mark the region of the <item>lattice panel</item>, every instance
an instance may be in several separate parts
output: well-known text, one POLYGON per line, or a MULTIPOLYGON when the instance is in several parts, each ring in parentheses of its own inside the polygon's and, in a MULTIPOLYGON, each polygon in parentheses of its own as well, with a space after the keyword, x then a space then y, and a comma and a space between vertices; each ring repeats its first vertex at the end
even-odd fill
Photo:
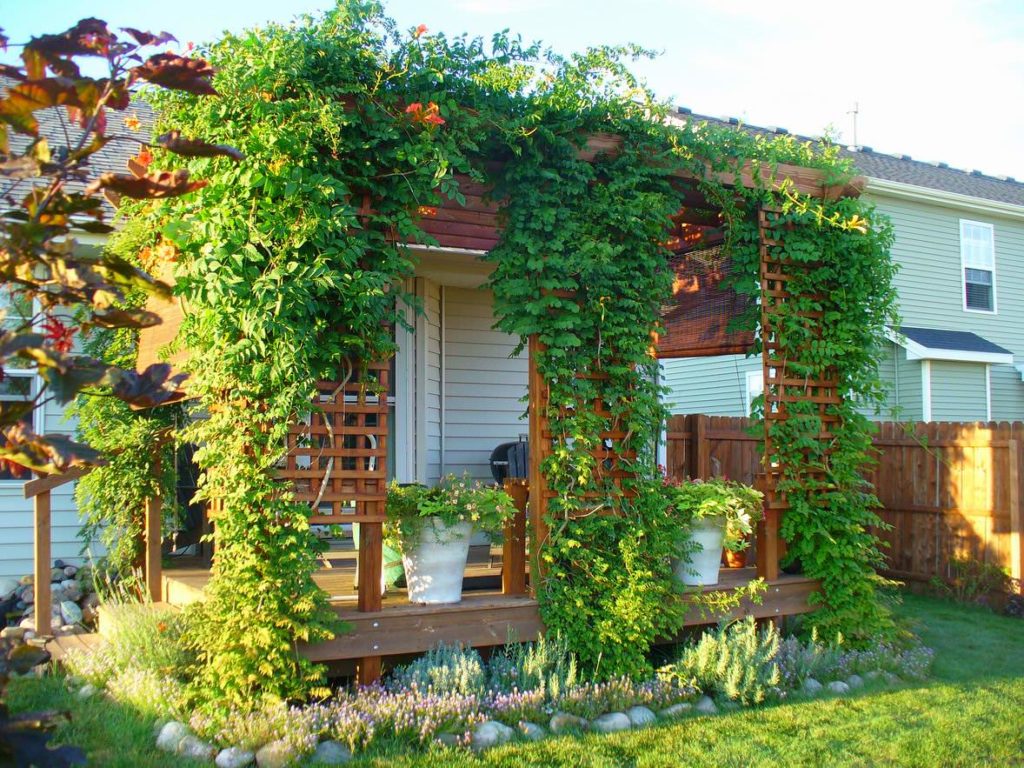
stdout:
MULTIPOLYGON (((622 442, 628 435, 624 430, 613 428, 600 433, 601 445, 590 453, 597 461, 594 471, 594 480, 605 490, 601 491, 595 490, 584 492, 582 498, 596 502, 612 496, 629 496, 635 494, 632 490, 623 487, 623 481, 634 478, 636 474, 627 466, 637 458, 636 450, 623 450, 622 442)), ((550 387, 537 375, 537 388, 539 392, 535 405, 540 416, 539 421, 540 442, 538 459, 541 464, 550 455, 560 436, 554 433, 546 416, 550 400, 550 387)), ((613 416, 605 402, 600 397, 586 404, 582 403, 576 407, 588 407, 588 412, 610 420, 613 416)), ((607 374, 596 372, 576 373, 578 380, 603 381, 609 378, 607 374)), ((556 491, 546 488, 546 483, 542 495, 546 509, 547 501, 558 496, 556 491)), ((606 507, 599 509, 600 514, 616 513, 617 509, 606 507)), ((543 351, 544 346, 536 342, 536 351, 543 351)), ((567 414, 568 410, 563 408, 563 414, 567 414)), ((532 444, 530 450, 536 450, 532 444)))
POLYGON ((383 522, 384 516, 388 447, 388 396, 391 372, 388 364, 377 363, 341 382, 319 382, 313 408, 289 430, 287 457, 279 476, 293 481, 296 499, 312 506, 311 524, 330 524, 349 522, 383 522))
MULTIPOLYGON (((794 403, 813 403, 822 426, 815 438, 821 441, 829 441, 833 438, 830 425, 838 421, 839 417, 829 412, 830 407, 841 403, 837 374, 832 368, 815 378, 806 375, 801 364, 801 348, 784 344, 778 333, 778 322, 780 315, 801 317, 808 332, 804 342, 812 343, 822 338, 823 311, 797 310, 789 285, 800 273, 815 270, 818 265, 814 263, 794 262, 785 258, 781 231, 776 222, 779 210, 764 208, 759 211, 760 244, 761 318, 763 349, 765 440, 765 473, 761 480, 768 509, 786 509, 785 497, 776 490, 782 471, 776 458, 777 452, 770 433, 770 426, 801 415, 792 413, 789 406, 794 403)), ((804 470, 801 474, 810 482, 824 479, 824 471, 804 470)), ((820 299, 824 297, 799 296, 802 301, 820 299)))

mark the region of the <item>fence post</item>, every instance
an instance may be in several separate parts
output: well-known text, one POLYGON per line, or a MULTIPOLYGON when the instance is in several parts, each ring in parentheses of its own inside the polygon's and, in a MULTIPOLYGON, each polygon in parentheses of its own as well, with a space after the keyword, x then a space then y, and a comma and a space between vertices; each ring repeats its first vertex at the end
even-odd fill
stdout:
POLYGON ((502 590, 504 595, 522 595, 526 593, 526 510, 529 493, 529 488, 525 480, 517 479, 505 479, 504 490, 512 497, 517 510, 515 516, 505 523, 503 533, 502 564, 502 590))
MULTIPOLYGON (((147 589, 150 599, 154 602, 159 602, 162 598, 162 574, 161 553, 162 531, 162 499, 158 493, 145 500, 144 548, 145 576, 147 589)), ((159 475, 159 457, 157 457, 154 467, 154 474, 159 475)))
POLYGON ((36 494, 33 500, 34 516, 34 545, 35 549, 34 582, 35 629, 37 636, 44 637, 51 635, 51 534, 51 494, 48 489, 36 494))
POLYGON ((701 414, 694 417, 693 428, 693 461, 691 475, 691 479, 708 479, 711 473, 710 458, 710 444, 706 435, 708 430, 710 420, 708 416, 701 414))

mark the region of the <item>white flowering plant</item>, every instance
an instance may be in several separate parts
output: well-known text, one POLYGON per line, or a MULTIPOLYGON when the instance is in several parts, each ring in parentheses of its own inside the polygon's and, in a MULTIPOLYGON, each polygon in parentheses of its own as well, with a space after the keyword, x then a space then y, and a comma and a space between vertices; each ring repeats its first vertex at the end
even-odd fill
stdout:
POLYGON ((499 487, 472 480, 467 473, 460 476, 449 474, 442 478, 436 486, 390 484, 387 495, 385 537, 389 544, 401 546, 401 541, 417 541, 427 520, 436 519, 448 528, 464 522, 472 524, 474 530, 493 534, 501 531, 505 522, 513 517, 517 511, 512 498, 499 487))

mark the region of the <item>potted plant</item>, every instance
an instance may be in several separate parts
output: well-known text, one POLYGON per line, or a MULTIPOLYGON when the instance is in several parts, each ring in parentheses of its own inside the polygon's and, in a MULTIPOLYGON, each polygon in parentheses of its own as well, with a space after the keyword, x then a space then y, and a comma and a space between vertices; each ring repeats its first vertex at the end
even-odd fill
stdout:
POLYGON ((385 543, 396 547, 401 552, 410 602, 422 604, 455 603, 461 600, 462 582, 468 555, 470 539, 474 530, 495 534, 517 512, 512 500, 502 489, 473 481, 466 476, 447 475, 434 487, 389 485, 386 510, 385 543))
POLYGON ((668 498, 670 511, 680 523, 679 557, 673 560, 673 567, 677 578, 686 586, 718 584, 723 548, 739 552, 749 545, 749 536, 761 515, 763 495, 758 491, 743 484, 716 478, 705 481, 666 482, 664 487, 668 498))

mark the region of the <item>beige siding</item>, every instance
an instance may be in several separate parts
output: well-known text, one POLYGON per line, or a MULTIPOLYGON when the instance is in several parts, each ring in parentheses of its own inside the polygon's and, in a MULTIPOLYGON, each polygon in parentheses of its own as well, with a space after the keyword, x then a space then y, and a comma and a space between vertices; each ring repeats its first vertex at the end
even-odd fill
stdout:
POLYGON ((460 473, 468 470, 475 478, 490 479, 489 459, 491 451, 500 443, 515 440, 528 430, 523 399, 527 392, 528 362, 526 353, 512 358, 518 339, 492 328, 494 323, 491 293, 481 290, 447 287, 444 291, 444 379, 443 386, 444 408, 444 472, 460 473))
POLYGON ((931 361, 932 421, 986 421, 986 384, 984 364, 946 361, 931 361))
POLYGON ((430 482, 439 477, 441 464, 441 322, 440 288, 434 281, 418 277, 416 281, 417 294, 422 304, 423 314, 416 319, 416 353, 414 357, 415 385, 413 401, 417 410, 412 438, 422 453, 416 457, 420 480, 430 482), (417 430, 423 430, 424 434, 416 434, 417 430))
POLYGON ((746 390, 747 372, 761 370, 761 357, 747 357, 740 355, 664 360, 661 369, 662 373, 661 382, 671 391, 663 398, 673 414, 699 414, 729 416, 746 416, 746 390))
MULTIPOLYGON (((896 279, 903 324, 908 326, 970 331, 1013 352, 1016 363, 1024 363, 1024 222, 955 208, 875 196, 878 209, 892 219, 895 235, 891 256, 900 269, 896 279), (996 314, 965 311, 963 307, 960 244, 960 219, 993 224, 996 267, 996 314)), ((1024 420, 1024 383, 1013 367, 1002 365, 992 368, 992 417, 998 420, 1024 420)))

